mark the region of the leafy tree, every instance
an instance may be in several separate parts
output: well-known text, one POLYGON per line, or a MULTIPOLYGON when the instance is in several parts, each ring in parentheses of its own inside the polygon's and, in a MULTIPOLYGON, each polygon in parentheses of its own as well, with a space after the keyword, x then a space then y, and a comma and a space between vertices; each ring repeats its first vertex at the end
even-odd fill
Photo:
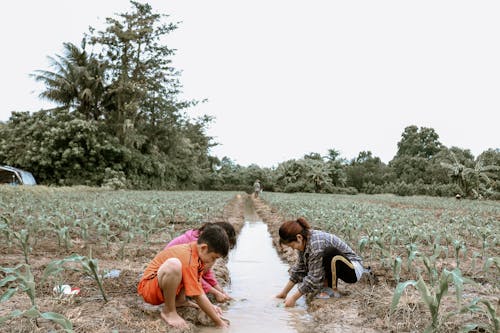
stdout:
POLYGON ((98 120, 102 116, 105 91, 104 77, 105 65, 94 57, 86 52, 84 48, 80 49, 75 45, 71 43, 64 43, 64 56, 49 57, 54 71, 40 70, 36 71, 32 76, 37 81, 43 82, 47 88, 40 95, 40 97, 45 98, 60 105, 62 109, 67 109, 84 115, 87 120, 98 120))
POLYGON ((330 179, 332 185, 338 187, 342 187, 346 186, 347 182, 347 178, 345 170, 345 163, 346 163, 344 159, 340 158, 340 152, 334 149, 329 149, 327 156, 325 156, 326 161, 326 165, 328 172, 328 176, 330 179))
POLYGON ((438 153, 443 146, 439 141, 439 135, 431 128, 420 127, 420 130, 416 125, 412 125, 405 128, 401 139, 398 143, 398 149, 396 157, 408 156, 415 157, 421 157, 426 159, 430 159, 437 153, 438 153))
POLYGON ((449 174, 453 181, 457 183, 465 195, 476 197, 486 192, 491 186, 497 174, 500 170, 500 165, 485 165, 481 156, 478 157, 473 167, 469 167, 461 163, 452 151, 451 153, 452 163, 442 162, 443 167, 449 170, 449 174))
POLYGON ((117 170, 124 168, 129 152, 117 144, 116 139, 102 131, 97 122, 84 119, 83 115, 76 116, 67 110, 60 109, 36 112, 31 115, 27 112, 14 112, 6 126, 1 132, 1 137, 5 138, 0 145, 0 155, 6 155, 5 163, 30 170, 40 183, 66 185, 80 184, 99 185, 104 181, 105 167, 112 167, 117 170))
POLYGON ((412 125, 405 128, 401 139, 398 143, 398 150, 396 155, 393 160, 389 162, 389 165, 395 173, 397 180, 409 184, 413 184, 417 182, 421 182, 428 184, 433 182, 430 171, 434 162, 432 160, 444 146, 438 141, 439 137, 437 133, 431 128, 420 127, 420 129, 416 126, 412 125))
POLYGON ((346 168, 347 180, 347 185, 354 187, 359 191, 362 191, 366 185, 370 184, 377 185, 382 185, 384 182, 384 176, 386 167, 379 157, 374 157, 371 151, 361 151, 355 159, 354 158, 346 168))
MULTIPOLYGON (((181 87, 178 77, 180 73, 175 68, 171 67, 171 58, 174 54, 174 50, 162 43, 166 35, 177 29, 177 25, 172 23, 163 23, 161 19, 167 16, 153 13, 152 6, 131 0, 132 12, 123 13, 114 18, 106 18, 107 28, 103 31, 96 32, 92 27, 87 38, 90 44, 97 45, 101 50, 100 58, 106 62, 110 69, 109 77, 111 82, 109 89, 109 124, 121 143, 129 145, 139 145, 147 140, 143 139, 144 131, 151 130, 150 126, 167 125, 169 121, 176 124, 180 115, 179 110, 191 106, 189 102, 176 101, 181 87)), ((173 141, 176 135, 170 135, 170 146, 175 146, 180 141, 173 141)))
POLYGON ((206 185, 206 179, 212 176, 214 160, 208 154, 214 142, 204 133, 212 117, 205 116, 192 120, 183 111, 199 102, 179 100, 180 87, 179 72, 170 65, 175 51, 164 44, 166 35, 178 28, 175 24, 162 22, 166 15, 154 14, 150 5, 132 1, 132 11, 106 19, 107 27, 103 32, 91 28, 80 48, 70 43, 64 43, 64 55, 51 58, 53 71, 36 71, 33 77, 47 86, 42 96, 59 104, 58 108, 30 115, 18 113, 2 129, 0 157, 11 164, 32 170, 39 180, 46 183, 69 184, 108 184, 106 177, 119 178, 121 184, 137 188, 154 189, 194 189, 206 185), (84 45, 92 45, 98 54, 87 54, 84 45))

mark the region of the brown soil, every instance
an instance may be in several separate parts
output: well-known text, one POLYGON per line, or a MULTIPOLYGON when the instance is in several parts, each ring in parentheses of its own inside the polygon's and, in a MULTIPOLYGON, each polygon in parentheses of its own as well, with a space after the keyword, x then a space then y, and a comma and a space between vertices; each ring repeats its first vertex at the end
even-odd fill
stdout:
MULTIPOLYGON (((120 277, 104 279, 104 288, 107 294, 108 302, 104 301, 95 282, 79 272, 69 272, 64 275, 64 283, 81 288, 81 294, 74 296, 56 296, 52 291, 55 281, 37 285, 36 299, 37 305, 41 312, 50 311, 62 314, 68 318, 73 324, 75 332, 92 332, 101 333, 108 332, 179 332, 167 326, 160 317, 158 307, 148 305, 137 295, 136 287, 144 268, 154 256, 166 244, 165 235, 159 235, 147 245, 136 242, 127 247, 123 260, 117 259, 120 252, 119 245, 92 244, 92 256, 99 259, 99 268, 103 270, 120 269, 120 277)), ((372 286, 366 278, 353 285, 340 284, 339 288, 344 297, 337 299, 322 300, 308 299, 308 311, 313 319, 299 328, 299 332, 420 332, 429 324, 428 314, 418 297, 408 296, 401 299, 398 312, 390 317, 388 312, 394 288, 386 277, 391 273, 375 268, 379 282, 372 286)), ((260 198, 256 199, 245 195, 237 195, 226 207, 223 214, 219 218, 232 223, 239 232, 246 218, 260 218, 268 225, 279 255, 290 264, 294 262, 296 255, 292 250, 279 248, 277 230, 284 219, 276 210, 269 206, 260 198), (248 210, 247 199, 254 205, 256 211, 248 210)), ((30 265, 36 281, 40 281, 43 270, 51 260, 62 258, 70 254, 56 252, 53 242, 39 242, 30 257, 30 265)), ((15 318, 0 327, 0 332, 53 332, 61 327, 42 319, 34 320, 15 318)), ((196 325, 211 325, 211 321, 201 311, 190 308, 180 308, 179 313, 190 323, 190 328, 184 332, 196 332, 196 325)), ((29 309, 30 301, 26 294, 18 293, 0 307, 0 317, 8 314, 15 309, 29 309)), ((4 244, 0 244, 0 267, 12 267, 24 261, 21 252, 15 253, 4 244)), ((229 283, 229 273, 224 260, 219 260, 214 269, 218 278, 222 285, 229 283)), ((74 244, 80 247, 80 254, 88 255, 91 247, 87 244, 78 244, 77 239, 74 244)), ((182 231, 195 226, 181 224, 176 227, 182 231)), ((6 275, 0 272, 0 280, 6 275)))

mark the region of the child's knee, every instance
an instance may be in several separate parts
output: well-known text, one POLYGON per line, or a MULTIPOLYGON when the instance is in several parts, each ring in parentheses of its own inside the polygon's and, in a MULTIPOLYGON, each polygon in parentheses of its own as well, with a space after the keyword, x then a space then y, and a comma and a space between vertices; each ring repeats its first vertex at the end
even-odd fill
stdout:
POLYGON ((158 278, 161 280, 166 277, 181 277, 182 275, 182 265, 179 259, 177 258, 169 258, 161 265, 158 271, 158 278))

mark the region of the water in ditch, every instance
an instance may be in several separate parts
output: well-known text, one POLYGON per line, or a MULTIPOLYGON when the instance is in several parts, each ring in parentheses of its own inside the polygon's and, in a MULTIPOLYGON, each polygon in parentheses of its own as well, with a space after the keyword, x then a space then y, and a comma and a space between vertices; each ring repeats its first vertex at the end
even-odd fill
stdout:
MULTIPOLYGON (((227 265, 230 273, 231 283, 227 290, 234 299, 224 311, 224 317, 230 320, 230 327, 226 330, 211 328, 201 328, 198 333, 221 332, 253 333, 261 330, 266 332, 281 333, 296 332, 308 319, 305 302, 303 296, 294 308, 283 308, 283 300, 275 297, 282 289, 288 280, 288 265, 282 262, 272 244, 271 238, 266 225, 261 221, 246 221, 238 237, 236 248, 230 252, 227 265)), ((290 293, 296 292, 294 287, 290 293)))

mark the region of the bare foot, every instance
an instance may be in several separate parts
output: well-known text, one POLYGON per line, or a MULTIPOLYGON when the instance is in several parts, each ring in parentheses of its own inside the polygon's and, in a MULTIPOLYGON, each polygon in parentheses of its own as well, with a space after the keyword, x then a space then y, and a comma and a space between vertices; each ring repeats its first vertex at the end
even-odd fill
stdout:
POLYGON ((162 310, 160 314, 161 314, 161 318, 169 325, 174 326, 172 327, 184 329, 189 327, 185 320, 181 317, 175 312, 170 312, 166 313, 162 310))
POLYGON ((199 307, 195 302, 185 299, 183 301, 179 300, 176 301, 176 307, 188 307, 199 308, 199 307))

